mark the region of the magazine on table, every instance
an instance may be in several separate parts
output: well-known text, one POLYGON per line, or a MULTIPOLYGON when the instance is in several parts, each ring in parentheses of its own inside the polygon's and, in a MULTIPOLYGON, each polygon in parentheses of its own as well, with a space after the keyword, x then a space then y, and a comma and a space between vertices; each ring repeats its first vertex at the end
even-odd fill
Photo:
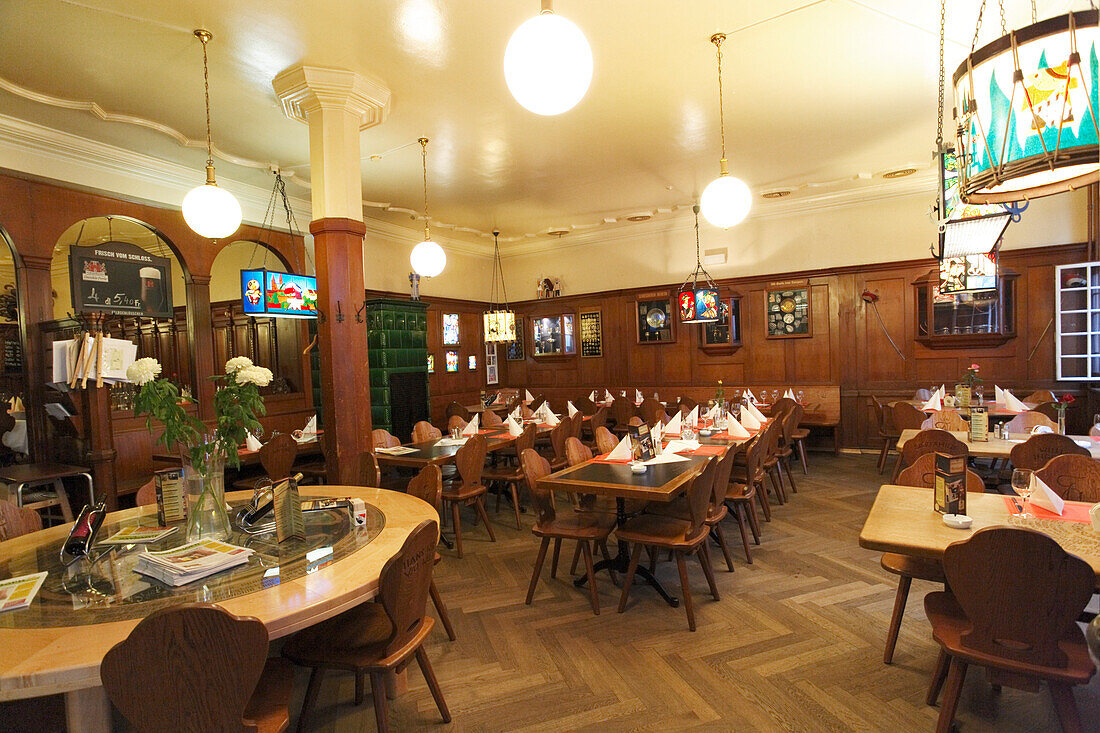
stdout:
POLYGON ((27 608, 33 600, 48 573, 42 572, 0 580, 0 612, 27 608))
POLYGON ((178 527, 150 526, 139 526, 135 525, 122 528, 112 536, 100 541, 96 544, 116 544, 120 545, 127 544, 152 543, 160 540, 176 531, 178 527))
POLYGON ((254 551, 250 549, 213 540, 207 539, 192 542, 170 550, 156 551, 146 551, 139 556, 135 571, 174 586, 182 585, 218 572, 246 563, 254 551))

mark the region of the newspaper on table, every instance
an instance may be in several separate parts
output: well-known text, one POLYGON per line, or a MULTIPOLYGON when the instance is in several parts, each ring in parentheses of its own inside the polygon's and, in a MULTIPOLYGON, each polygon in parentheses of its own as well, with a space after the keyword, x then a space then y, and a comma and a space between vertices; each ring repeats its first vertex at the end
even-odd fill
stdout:
POLYGON ((116 534, 98 542, 97 544, 130 544, 153 543, 177 531, 178 527, 152 526, 145 526, 134 525, 121 528, 116 534))
POLYGON ((33 600, 48 573, 42 572, 0 580, 0 612, 27 608, 33 600))
POLYGON ((138 573, 152 577, 168 585, 179 586, 248 562, 253 550, 209 539, 191 542, 170 550, 150 552, 146 551, 140 555, 134 569, 138 573))

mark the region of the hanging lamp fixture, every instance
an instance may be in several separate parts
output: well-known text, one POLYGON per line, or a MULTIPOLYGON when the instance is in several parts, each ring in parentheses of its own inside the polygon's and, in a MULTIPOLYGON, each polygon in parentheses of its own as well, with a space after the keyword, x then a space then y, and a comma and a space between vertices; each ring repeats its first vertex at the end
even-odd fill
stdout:
POLYGON ((719 288, 701 263, 700 248, 699 221, 700 205, 696 204, 692 208, 695 219, 695 226, 697 265, 693 272, 689 274, 680 288, 678 296, 678 309, 682 323, 714 323, 719 320, 720 312, 719 288), (704 279, 700 285, 700 277, 704 279))
POLYGON ((540 13, 519 26, 508 42, 504 56, 504 69, 506 84, 517 102, 530 111, 540 115, 549 116, 563 113, 574 107, 585 95, 591 83, 593 72, 593 58, 591 48, 583 32, 575 23, 554 13, 552 0, 542 0, 540 13))
POLYGON ((1100 181, 1100 125, 1098 121, 1098 11, 1094 9, 1061 15, 1009 32, 1004 19, 1004 2, 1000 0, 1002 37, 974 51, 986 2, 982 2, 971 52, 953 74, 958 144, 960 193, 964 202, 975 204, 1010 203, 1069 191, 1100 181))
POLYGON ((499 230, 494 230, 494 267, 490 295, 490 308, 483 314, 484 328, 484 336, 486 343, 507 343, 516 341, 516 318, 515 313, 509 306, 498 244, 499 230), (501 300, 497 301, 497 278, 499 272, 501 300))
POLYGON ((213 162, 207 46, 213 35, 205 29, 196 29, 193 33, 202 42, 206 120, 206 139, 207 145, 206 182, 188 192, 182 203, 182 214, 189 227, 201 236, 213 239, 224 238, 234 233, 241 225, 242 211, 239 202, 231 193, 218 186, 215 180, 215 170, 213 162))
POLYGON ((717 49, 718 82, 722 155, 720 162, 720 176, 714 180, 704 189, 699 202, 704 218, 713 225, 722 228, 728 228, 741 222, 747 215, 751 207, 752 199, 751 191, 742 180, 729 175, 724 126, 724 112, 722 74, 722 55, 721 44, 727 39, 724 33, 715 33, 710 39, 717 49))
POLYGON ((446 266, 446 254, 440 245, 431 240, 430 229, 430 216, 428 210, 428 194, 426 154, 426 149, 429 139, 422 137, 417 140, 422 147, 423 188, 424 198, 424 240, 413 248, 410 259, 411 265, 415 273, 423 277, 434 277, 439 275, 446 266))

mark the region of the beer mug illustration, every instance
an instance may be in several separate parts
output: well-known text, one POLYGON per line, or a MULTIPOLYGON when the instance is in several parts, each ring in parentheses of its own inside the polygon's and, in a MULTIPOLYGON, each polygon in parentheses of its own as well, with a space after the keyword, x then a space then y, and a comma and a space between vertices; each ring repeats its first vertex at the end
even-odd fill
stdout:
POLYGON ((141 280, 141 296, 143 311, 148 314, 162 313, 168 310, 162 273, 160 269, 153 267, 142 267, 138 273, 141 280))

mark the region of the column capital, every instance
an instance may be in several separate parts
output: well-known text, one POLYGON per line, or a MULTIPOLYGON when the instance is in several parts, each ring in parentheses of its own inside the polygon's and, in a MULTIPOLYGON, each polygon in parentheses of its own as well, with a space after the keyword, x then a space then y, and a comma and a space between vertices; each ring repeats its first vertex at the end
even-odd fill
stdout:
POLYGON ((287 68, 273 79, 272 85, 283 106, 284 112, 289 118, 308 123, 310 114, 319 111, 342 111, 354 114, 359 118, 359 129, 363 130, 381 123, 386 119, 390 110, 391 91, 385 83, 377 79, 344 69, 327 67, 300 65, 287 68))

